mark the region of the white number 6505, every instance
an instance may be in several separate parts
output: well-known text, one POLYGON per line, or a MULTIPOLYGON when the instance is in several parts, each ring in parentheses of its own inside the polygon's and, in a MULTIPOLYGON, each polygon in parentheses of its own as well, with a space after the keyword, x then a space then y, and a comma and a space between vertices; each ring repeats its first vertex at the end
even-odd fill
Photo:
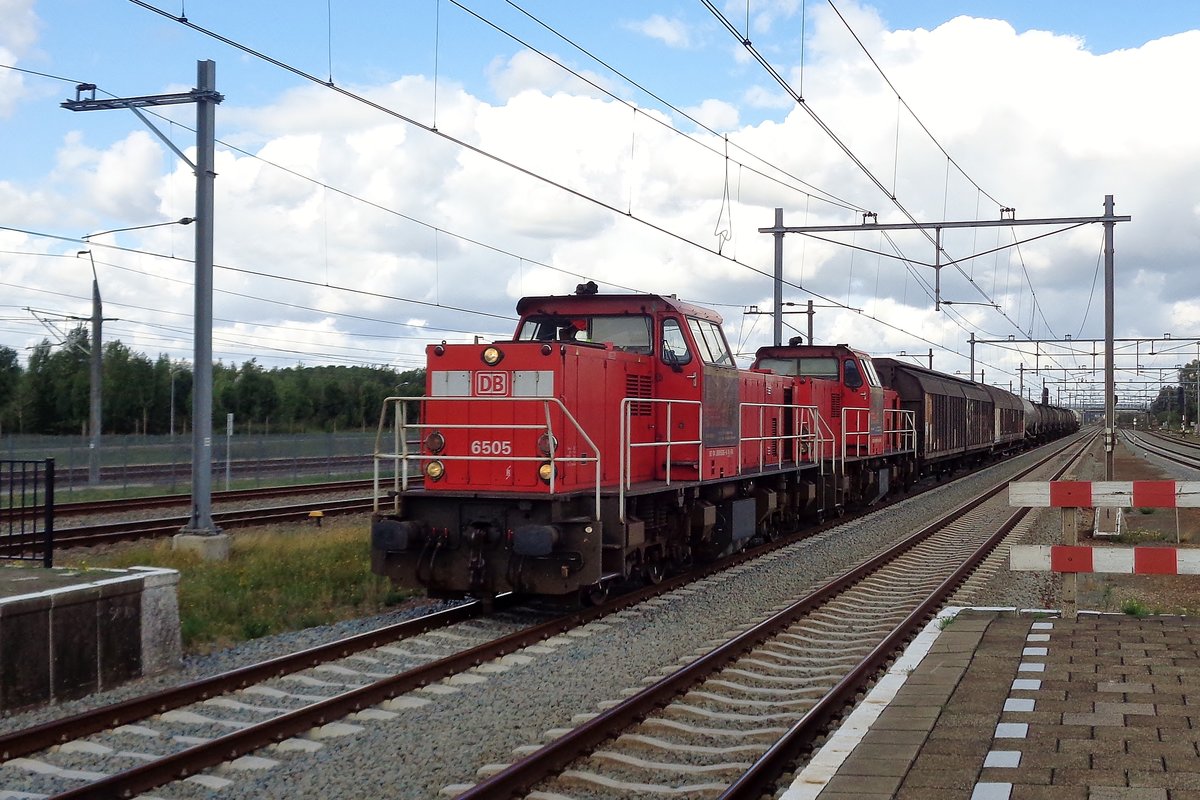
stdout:
POLYGON ((512 447, 511 442, 507 441, 491 440, 476 440, 471 443, 470 448, 470 452, 474 455, 512 455, 512 447))

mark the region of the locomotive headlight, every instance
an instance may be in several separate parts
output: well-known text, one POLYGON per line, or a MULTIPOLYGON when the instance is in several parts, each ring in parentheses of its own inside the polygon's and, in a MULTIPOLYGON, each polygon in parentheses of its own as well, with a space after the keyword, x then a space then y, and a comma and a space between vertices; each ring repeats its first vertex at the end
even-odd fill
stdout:
POLYGON ((554 473, 554 466, 549 462, 544 462, 538 466, 538 475, 541 480, 546 483, 549 484, 554 473))
POLYGON ((424 439, 424 445, 428 451, 435 454, 439 453, 444 449, 445 443, 443 435, 437 431, 433 431, 424 439))
POLYGON ((537 450, 543 456, 548 457, 556 450, 558 445, 557 438, 551 434, 542 434, 537 441, 537 450))
POLYGON ((429 462, 428 462, 425 468, 425 474, 430 480, 437 481, 444 475, 444 464, 440 461, 434 460, 429 462))
POLYGON ((503 353, 497 347, 487 347, 481 354, 482 361, 489 366, 494 366, 500 362, 503 358, 503 353))

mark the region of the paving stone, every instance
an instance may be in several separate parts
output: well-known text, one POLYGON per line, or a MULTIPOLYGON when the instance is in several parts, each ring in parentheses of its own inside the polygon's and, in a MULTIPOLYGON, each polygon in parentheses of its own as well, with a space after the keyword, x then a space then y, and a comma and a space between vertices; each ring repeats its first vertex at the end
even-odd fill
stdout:
POLYGON ((1123 702, 1119 703, 1105 702, 1097 702, 1094 710, 1098 713, 1104 713, 1108 712, 1128 714, 1153 715, 1155 712, 1153 703, 1123 702))
POLYGON ((961 738, 942 738, 937 740, 931 739, 926 741, 921 749, 922 753, 945 755, 952 754, 961 757, 970 757, 982 760, 993 744, 990 738, 965 739, 961 738))
POLYGON ((1125 754, 1127 750, 1125 741, 1120 739, 1114 740, 1095 740, 1088 737, 1083 738, 1059 738, 1058 743, 1058 753, 1063 754, 1081 753, 1087 755, 1094 754, 1098 757, 1106 757, 1125 754))
POLYGON ((913 761, 913 757, 897 758, 880 758, 873 750, 868 754, 849 758, 839 767, 838 774, 849 776, 889 777, 903 778, 913 761))
MULTIPOLYGON (((1185 764, 1191 759, 1197 759, 1196 742, 1173 740, 1165 742, 1156 740, 1140 741, 1131 741, 1127 743, 1126 752, 1132 756, 1157 756, 1176 759, 1185 764)), ((1196 769, 1200 769, 1200 760, 1196 760, 1196 769)))
POLYGON ((942 789, 970 789, 974 786, 978 772, 976 769, 961 769, 954 771, 943 769, 919 769, 914 766, 904 778, 903 782, 906 787, 915 788, 924 787, 928 792, 926 797, 942 797, 942 789), (928 791, 933 789, 940 790, 935 794, 928 791))
POLYGON ((827 786, 827 790, 858 796, 863 796, 871 794, 893 794, 900 785, 901 779, 896 777, 843 776, 839 774, 834 776, 827 786))
POLYGON ((1074 787, 1014 784, 1009 800, 1088 800, 1087 787, 1074 787))
POLYGON ((982 769, 980 780, 989 780, 1005 781, 1027 785, 1048 785, 1052 784, 1053 768, 1032 768, 1024 764, 1017 768, 1009 769, 982 769))
POLYGON ((1053 770, 1053 781, 1054 786, 1067 785, 1075 785, 1088 786, 1094 784, 1098 785, 1113 786, 1126 782, 1126 773, 1118 770, 1098 769, 1090 769, 1084 770, 1067 768, 1053 770))
POLYGON ((1179 790, 1194 792, 1200 791, 1200 773, 1190 772, 1186 773, 1174 772, 1158 773, 1134 771, 1127 774, 1129 786, 1149 788, 1164 787, 1170 790, 1173 796, 1179 790))
POLYGON ((1168 800, 1168 794, 1166 789, 1158 788, 1140 788, 1092 786, 1089 792, 1089 800, 1168 800))

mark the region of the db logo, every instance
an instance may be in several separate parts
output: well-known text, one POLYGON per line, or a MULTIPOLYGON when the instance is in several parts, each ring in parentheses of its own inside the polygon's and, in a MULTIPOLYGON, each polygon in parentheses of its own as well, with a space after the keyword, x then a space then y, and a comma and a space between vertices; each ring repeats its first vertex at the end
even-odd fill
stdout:
POLYGON ((509 394, 509 374, 504 372, 475 372, 474 394, 478 396, 487 395, 499 395, 504 396, 509 394))

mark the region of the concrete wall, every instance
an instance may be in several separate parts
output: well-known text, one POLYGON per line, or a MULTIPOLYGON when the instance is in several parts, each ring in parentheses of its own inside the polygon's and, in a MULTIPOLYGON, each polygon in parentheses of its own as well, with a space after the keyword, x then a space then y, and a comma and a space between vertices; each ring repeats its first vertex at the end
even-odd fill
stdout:
POLYGON ((127 570, 93 570, 78 577, 76 582, 57 580, 61 585, 0 598, 0 711, 11 711, 79 697, 134 679, 178 668, 182 656, 177 595, 178 573, 172 569, 134 568, 127 570))

